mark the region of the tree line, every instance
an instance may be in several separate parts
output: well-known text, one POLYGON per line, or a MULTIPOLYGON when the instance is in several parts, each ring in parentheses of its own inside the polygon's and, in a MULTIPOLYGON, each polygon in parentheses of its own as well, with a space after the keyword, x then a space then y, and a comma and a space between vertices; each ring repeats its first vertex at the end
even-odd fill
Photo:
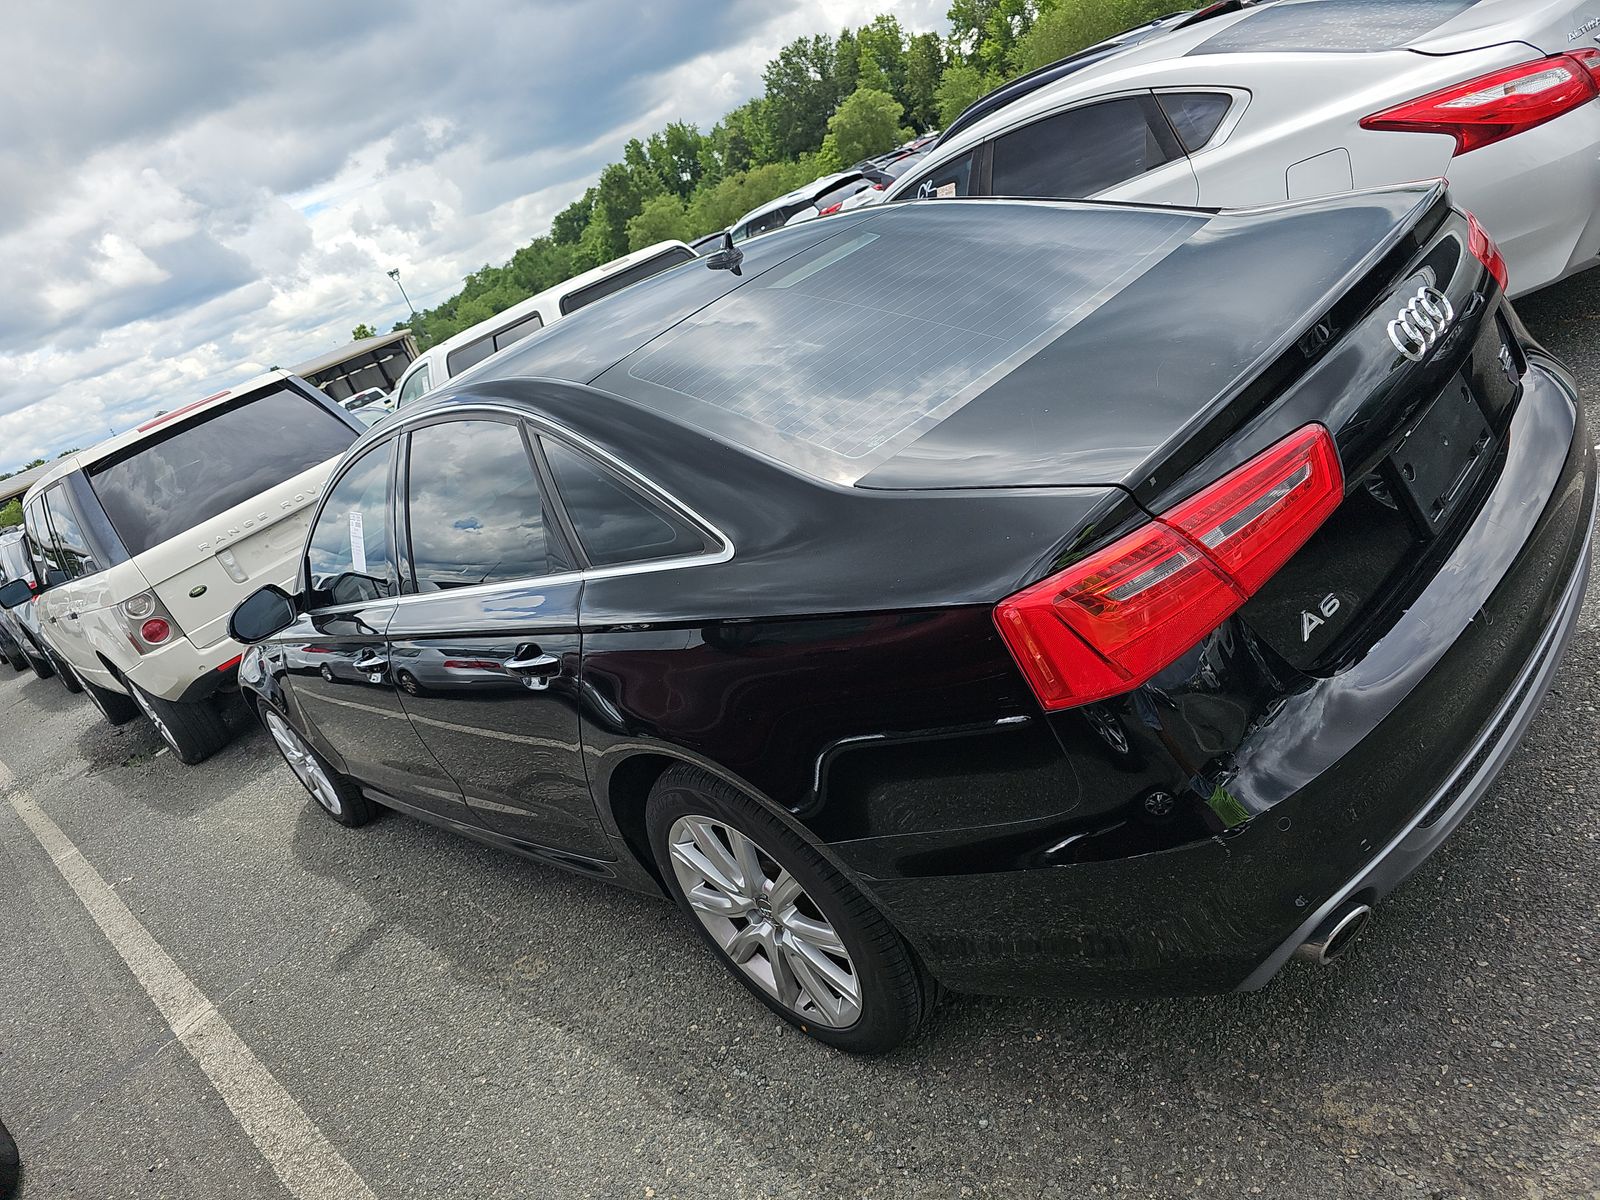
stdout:
POLYGON ((1174 9, 1174 0, 952 0, 948 35, 908 33, 893 15, 880 15, 860 27, 800 38, 784 47, 763 71, 764 92, 723 116, 708 132, 680 120, 624 147, 622 159, 604 167, 595 183, 554 218, 549 233, 535 238, 500 266, 486 265, 466 277, 459 292, 394 329, 410 327, 424 349, 576 274, 664 239, 689 240, 728 227, 744 213, 814 179, 895 147, 915 134, 946 126, 974 100, 1012 78, 1174 9))

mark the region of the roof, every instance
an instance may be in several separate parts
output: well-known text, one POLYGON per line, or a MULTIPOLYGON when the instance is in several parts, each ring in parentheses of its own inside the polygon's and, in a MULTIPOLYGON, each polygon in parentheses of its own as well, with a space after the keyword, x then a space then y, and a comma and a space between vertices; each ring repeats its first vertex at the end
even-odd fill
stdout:
MULTIPOLYGON (((165 425, 167 421, 152 417, 137 427, 104 440, 87 449, 76 452, 38 469, 38 477, 30 481, 28 491, 43 486, 71 472, 91 465, 114 455, 123 449, 144 440, 160 425, 165 425)), ((164 416, 169 418, 196 413, 290 378, 292 373, 279 368, 204 398, 168 411, 164 416)))
POLYGON ((348 360, 402 341, 412 336, 410 329, 400 329, 393 332, 351 342, 292 368, 292 373, 302 377, 309 377, 348 360))
POLYGON ((42 480, 53 469, 54 463, 47 463, 18 473, 5 480, 0 480, 0 505, 6 504, 12 499, 23 495, 33 484, 42 480))

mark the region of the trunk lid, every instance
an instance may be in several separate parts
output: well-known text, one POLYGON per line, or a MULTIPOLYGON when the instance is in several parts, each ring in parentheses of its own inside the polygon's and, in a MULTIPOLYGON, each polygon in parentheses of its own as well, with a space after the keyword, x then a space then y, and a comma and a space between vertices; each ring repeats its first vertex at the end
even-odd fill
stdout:
POLYGON ((1547 54, 1561 54, 1577 48, 1595 48, 1600 30, 1600 3, 1592 0, 1481 0, 1410 43, 1411 48, 1427 54, 1452 54, 1520 41, 1547 54))

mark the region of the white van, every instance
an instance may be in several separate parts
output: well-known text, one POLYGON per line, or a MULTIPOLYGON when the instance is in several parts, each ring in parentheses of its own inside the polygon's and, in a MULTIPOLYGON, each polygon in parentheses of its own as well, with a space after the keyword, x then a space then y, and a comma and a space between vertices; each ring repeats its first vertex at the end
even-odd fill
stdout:
POLYGON ((292 584, 313 505, 333 467, 365 427, 316 388, 285 371, 276 371, 153 419, 134 430, 62 459, 24 496, 24 531, 34 579, 15 578, 0 588, 0 605, 12 610, 28 605, 52 654, 66 664, 109 721, 119 725, 145 714, 181 762, 197 763, 225 745, 228 729, 214 702, 215 693, 234 684, 242 647, 227 637, 228 618, 239 601, 266 583, 292 584))
POLYGON ((663 241, 586 272, 524 300, 428 349, 414 360, 395 388, 396 408, 408 404, 498 351, 574 312, 643 279, 696 257, 694 250, 681 241, 663 241))

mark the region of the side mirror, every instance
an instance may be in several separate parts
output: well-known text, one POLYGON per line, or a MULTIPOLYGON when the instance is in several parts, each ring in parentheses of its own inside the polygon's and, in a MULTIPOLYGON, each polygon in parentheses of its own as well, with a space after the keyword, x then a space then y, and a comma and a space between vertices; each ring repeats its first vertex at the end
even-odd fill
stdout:
POLYGON ((248 645, 256 644, 289 627, 297 619, 298 611, 295 599, 277 585, 268 585, 253 593, 238 605, 230 618, 229 634, 237 642, 248 645))
POLYGON ((27 581, 19 578, 10 581, 0 587, 0 607, 7 609, 14 609, 29 602, 33 597, 34 591, 27 581))

